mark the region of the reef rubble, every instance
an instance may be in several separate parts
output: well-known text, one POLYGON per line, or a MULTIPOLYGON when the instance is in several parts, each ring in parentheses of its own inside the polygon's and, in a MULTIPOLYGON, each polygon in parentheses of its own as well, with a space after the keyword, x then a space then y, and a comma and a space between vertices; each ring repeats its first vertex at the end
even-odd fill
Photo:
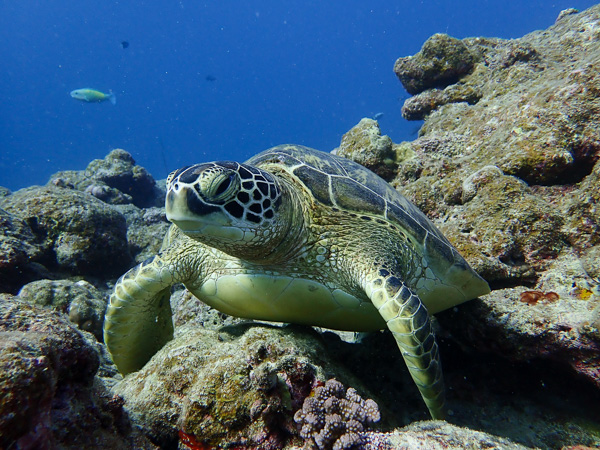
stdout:
POLYGON ((448 390, 448 421, 430 421, 389 332, 357 334, 240 320, 212 310, 179 286, 171 296, 176 336, 140 371, 121 377, 102 344, 101 325, 108 293, 124 270, 158 252, 168 226, 163 209, 164 182, 158 182, 125 151, 118 148, 83 170, 61 171, 46 184, 13 192, 0 187, 0 448, 176 448, 301 449, 316 445, 371 449, 404 448, 600 448, 600 38, 600 4, 582 12, 564 11, 553 26, 518 39, 470 38, 460 40, 439 33, 428 40, 417 55, 400 58, 393 68, 411 97, 402 108, 405 118, 425 120, 416 140, 394 144, 373 119, 364 119, 344 135, 335 153, 355 160, 379 174, 424 211, 492 287, 492 293, 437 315, 435 324, 448 390), (322 414, 308 398, 319 398, 333 378, 350 388, 355 409, 376 404, 382 420, 372 420, 357 439, 357 416, 332 409, 322 414), (344 434, 334 434, 342 419, 344 434), (326 428, 326 439, 316 438, 326 428))

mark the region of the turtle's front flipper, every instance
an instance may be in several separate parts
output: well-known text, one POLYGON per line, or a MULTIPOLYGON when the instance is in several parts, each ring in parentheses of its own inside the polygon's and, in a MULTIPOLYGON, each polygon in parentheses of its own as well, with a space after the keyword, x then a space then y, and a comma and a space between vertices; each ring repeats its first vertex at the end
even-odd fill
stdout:
POLYGON ((431 325, 429 314, 419 298, 402 280, 385 269, 380 269, 366 287, 366 292, 372 302, 386 322, 395 339, 410 373, 420 392, 433 419, 443 419, 445 415, 444 408, 444 386, 438 348, 431 325))
POLYGON ((104 341, 117 367, 121 373, 125 374, 138 370, 161 348, 173 337, 173 328, 170 303, 170 288, 174 281, 173 274, 158 255, 133 268, 119 279, 110 298, 105 317, 104 326, 104 341))

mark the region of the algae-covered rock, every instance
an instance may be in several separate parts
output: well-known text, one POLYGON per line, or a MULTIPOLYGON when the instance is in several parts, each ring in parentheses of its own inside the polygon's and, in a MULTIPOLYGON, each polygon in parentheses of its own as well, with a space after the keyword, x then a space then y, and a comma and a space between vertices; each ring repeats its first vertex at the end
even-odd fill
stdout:
POLYGON ((0 209, 0 229, 2 232, 0 235, 0 268, 5 269, 19 265, 25 264, 28 260, 35 260, 42 251, 36 243, 34 235, 27 223, 15 215, 0 209))
POLYGON ((508 450, 524 450, 528 448, 505 438, 474 430, 460 427, 444 421, 424 421, 417 422, 398 430, 386 437, 392 449, 413 449, 442 450, 453 450, 493 448, 508 450))
POLYGON ((388 180, 393 177, 394 172, 397 167, 395 160, 396 156, 391 138, 386 135, 382 136, 377 121, 368 118, 364 118, 342 137, 340 147, 336 150, 336 154, 355 161, 371 170, 379 175, 383 178, 388 180))
POLYGON ((437 317, 444 327, 456 337, 485 352, 497 352, 512 360, 529 361, 533 359, 548 360, 570 369, 600 390, 600 296, 595 296, 590 288, 590 279, 575 253, 564 251, 547 269, 539 279, 535 290, 526 287, 508 288, 495 290, 480 300, 469 302, 459 309, 441 314, 437 317))
MULTIPOLYGON (((356 448, 363 450, 394 450, 398 449, 449 450, 480 449, 526 450, 531 448, 517 443, 511 440, 480 431, 457 426, 445 421, 420 421, 387 433, 370 432, 365 434, 365 442, 356 448)), ((567 447, 573 450, 586 450, 586 447, 567 447)), ((307 447, 291 447, 286 448, 290 450, 301 450, 307 447)))
MULTIPOLYGON (((547 30, 537 31, 518 39, 471 38, 460 41, 473 57, 473 68, 445 88, 430 85, 430 76, 424 72, 412 71, 428 89, 404 103, 412 118, 426 118, 417 140, 401 144, 413 151, 413 159, 399 162, 398 172, 392 183, 431 217, 449 239, 484 278, 495 288, 491 294, 439 315, 443 329, 468 347, 498 355, 515 363, 534 360, 557 367, 586 380, 600 392, 599 325, 600 284, 597 247, 600 242, 600 40, 600 5, 583 12, 564 14, 547 30), (446 92, 477 92, 472 101, 458 96, 451 100, 446 92)), ((430 66, 439 60, 433 55, 430 66)), ((422 60, 423 52, 413 59, 422 60)))
POLYGON ((435 34, 426 41, 419 53, 410 57, 399 58, 394 65, 394 71, 409 94, 418 94, 426 89, 444 87, 456 82, 464 75, 472 71, 475 61, 474 56, 462 41, 444 34, 435 34))
POLYGON ((589 277, 599 282, 600 284, 600 245, 595 245, 584 250, 580 255, 580 259, 584 270, 589 277))
MULTIPOLYGON (((437 222, 441 229, 486 279, 503 283, 534 283, 540 274, 565 247, 574 246, 580 252, 600 242, 597 207, 600 196, 598 178, 600 150, 600 41, 594 37, 600 22, 600 7, 596 6, 582 13, 565 15, 547 30, 534 32, 520 39, 468 38, 457 43, 444 38, 438 48, 445 49, 451 41, 457 52, 471 55, 472 69, 443 89, 430 89, 407 101, 404 107, 416 114, 428 114, 417 141, 402 144, 411 148, 415 156, 412 160, 400 162, 393 184, 437 222), (450 101, 442 94, 453 91, 478 93, 472 101, 460 96, 450 101)), ((423 51, 405 63, 435 66, 440 62, 439 53, 423 51)), ((423 70, 412 72, 422 85, 430 84, 430 75, 423 70)), ((441 40, 437 35, 428 41, 428 46, 441 40)))
POLYGON ((164 189, 156 183, 153 177, 142 167, 136 164, 131 154, 121 149, 114 149, 103 159, 97 159, 92 161, 85 170, 78 171, 72 170, 61 171, 51 176, 47 185, 70 189, 75 189, 90 194, 106 203, 119 205, 132 203, 139 207, 163 206, 164 198, 164 189))
POLYGON ((133 257, 138 264, 159 252, 164 238, 171 224, 166 219, 164 208, 152 207, 142 209, 130 204, 125 205, 116 205, 115 209, 122 213, 126 220, 127 226, 127 238, 130 252, 133 257))
POLYGON ((12 292, 16 290, 24 283, 36 277, 36 273, 39 271, 35 264, 40 258, 43 253, 43 249, 37 241, 31 229, 23 219, 0 208, 0 292, 12 292))
POLYGON ((92 333, 99 341, 103 341, 102 332, 102 326, 107 303, 107 298, 91 284, 83 280, 76 282, 65 280, 40 280, 26 284, 19 292, 18 297, 24 301, 35 305, 48 307, 65 315, 82 330, 92 333))
POLYGON ((91 162, 85 172, 95 179, 105 183, 109 186, 131 196, 134 204, 141 207, 150 206, 155 205, 155 182, 152 176, 142 167, 136 164, 131 154, 121 149, 112 150, 103 160, 98 159, 91 162))
MULTIPOLYGON (((114 391, 125 399, 125 408, 153 440, 163 446, 173 445, 177 440, 179 431, 205 445, 215 447, 225 443, 232 445, 236 443, 244 448, 279 449, 298 434, 293 417, 318 380, 324 382, 334 370, 330 362, 323 358, 324 347, 314 332, 309 333, 298 327, 281 328, 256 325, 236 325, 216 331, 195 327, 181 327, 176 338, 159 351, 143 369, 126 377, 114 387, 114 391)), ((339 378, 356 382, 345 373, 341 373, 339 378)))
MULTIPOLYGON (((381 410, 381 429, 365 434, 366 448, 383 449, 382 445, 415 435, 396 428, 427 417, 427 412, 416 407, 420 400, 392 337, 385 333, 374 333, 347 344, 329 331, 321 334, 299 327, 275 327, 263 324, 240 324, 219 328, 207 315, 197 321, 184 318, 185 325, 177 327, 175 339, 169 343, 140 371, 129 375, 115 385, 114 392, 124 398, 126 411, 153 441, 163 447, 174 446, 177 441, 218 448, 292 448, 299 443, 300 427, 292 422, 294 414, 325 380, 333 377, 358 390, 361 396, 374 399, 381 410), (213 329, 202 328, 201 323, 213 329)), ((567 445, 600 443, 600 434, 586 428, 596 398, 588 391, 577 393, 577 384, 565 385, 565 377, 533 366, 524 371, 523 366, 484 359, 479 353, 462 352, 447 342, 447 333, 439 333, 444 350, 445 377, 448 385, 449 421, 467 429, 450 428, 437 437, 435 430, 422 436, 424 449, 442 442, 458 442, 452 439, 462 435, 470 442, 487 441, 510 444, 511 440, 530 447, 557 448, 567 445), (571 403, 562 402, 566 395, 571 403)), ((470 328, 455 317, 454 328, 444 326, 446 330, 470 328)), ((485 318, 471 318, 478 327, 485 328, 485 318)), ((192 297, 181 303, 189 307, 192 297)), ((456 334, 461 342, 464 334, 456 334)))
POLYGON ((10 213, 16 215, 28 224, 44 252, 42 262, 73 274, 89 274, 98 277, 116 275, 123 272, 130 264, 130 255, 127 247, 126 224, 125 218, 117 211, 94 197, 75 190, 47 186, 23 189, 1 199, 0 206, 10 213))
POLYGON ((463 255, 468 256, 473 264, 487 280, 521 280, 535 277, 534 273, 545 269, 550 261, 566 246, 566 236, 561 227, 564 221, 563 215, 542 198, 536 196, 524 182, 515 177, 504 175, 492 170, 481 176, 467 178, 461 187, 469 186, 471 182, 475 186, 467 197, 476 193, 467 203, 454 207, 449 214, 447 222, 441 226, 442 231, 452 240, 463 255))
POLYGON ((10 298, 3 298, 0 302, 0 447, 22 449, 45 448, 113 448, 117 449, 140 448, 156 448, 132 427, 118 400, 112 397, 101 383, 93 381, 99 362, 97 352, 76 329, 58 314, 28 305, 10 298))
POLYGON ((434 110, 448 103, 454 103, 465 102, 469 104, 475 104, 481 97, 481 93, 471 86, 466 86, 459 84, 455 84, 443 89, 429 89, 406 100, 402 108, 402 117, 408 120, 422 120, 434 110))
MULTIPOLYGON (((565 231, 570 244, 581 252, 585 252, 589 248, 600 244, 600 162, 595 164, 591 173, 571 189, 567 190, 558 190, 553 196, 554 200, 565 218, 565 231)), ((595 153, 600 157, 600 145, 595 153)), ((594 277, 598 278, 600 274, 596 270, 594 277)))

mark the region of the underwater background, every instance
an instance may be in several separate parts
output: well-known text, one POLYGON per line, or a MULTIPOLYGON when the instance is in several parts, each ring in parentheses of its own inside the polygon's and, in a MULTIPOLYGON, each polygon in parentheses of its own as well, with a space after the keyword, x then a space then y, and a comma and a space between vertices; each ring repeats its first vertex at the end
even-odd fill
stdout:
POLYGON ((572 7, 584 10, 595 1, 401 1, 316 1, 128 2, 1 0, 0 5, 0 37, 3 68, 0 77, 0 185, 15 190, 29 185, 46 183, 50 175, 59 170, 84 168, 91 159, 104 157, 112 148, 124 148, 157 178, 182 165, 217 159, 244 160, 257 152, 280 143, 297 143, 328 151, 338 146, 341 136, 363 117, 378 117, 382 132, 397 142, 414 139, 421 122, 406 122, 399 111, 407 95, 391 69, 397 57, 416 53, 427 38, 434 33, 446 33, 455 37, 482 36, 514 38, 551 25, 561 10, 572 7), (115 93, 117 102, 87 103, 71 98, 69 92, 80 87, 115 93))

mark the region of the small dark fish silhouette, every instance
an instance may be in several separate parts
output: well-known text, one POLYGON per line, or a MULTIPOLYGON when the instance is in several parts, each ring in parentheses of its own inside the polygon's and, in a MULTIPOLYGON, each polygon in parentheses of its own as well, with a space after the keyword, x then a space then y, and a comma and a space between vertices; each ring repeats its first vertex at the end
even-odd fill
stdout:
POLYGON ((216 77, 212 75, 208 74, 205 78, 206 81, 210 81, 211 82, 216 81, 216 77))
POLYGON ((125 49, 129 47, 129 42, 127 41, 121 41, 121 45, 123 49, 125 49))

